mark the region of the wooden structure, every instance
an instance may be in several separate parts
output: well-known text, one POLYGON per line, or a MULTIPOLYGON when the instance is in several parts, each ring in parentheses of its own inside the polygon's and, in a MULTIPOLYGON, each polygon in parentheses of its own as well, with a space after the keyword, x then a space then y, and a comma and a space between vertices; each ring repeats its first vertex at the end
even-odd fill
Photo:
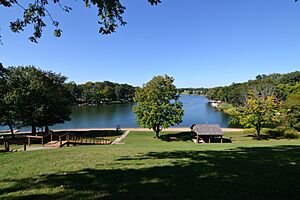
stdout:
POLYGON ((75 146, 78 145, 92 145, 96 144, 101 145, 110 144, 113 142, 110 140, 101 138, 87 137, 75 135, 67 133, 62 135, 58 134, 54 134, 53 132, 49 133, 49 134, 41 136, 34 136, 28 135, 27 137, 29 147, 31 144, 31 140, 34 139, 40 139, 43 146, 54 147, 62 147, 66 144, 68 146, 71 144, 75 146))
POLYGON ((24 145, 23 148, 24 146, 24 151, 26 151, 26 140, 25 140, 21 138, 19 138, 19 140, 18 139, 18 138, 13 139, 11 138, 7 139, 0 139, 0 145, 2 142, 4 146, 4 150, 0 150, 6 152, 7 152, 11 151, 10 144, 16 144, 16 142, 19 144, 23 144, 24 145), (17 140, 18 140, 19 141, 15 141, 17 140))
POLYGON ((219 125, 215 124, 193 124, 191 128, 191 131, 195 133, 196 133, 196 142, 199 143, 200 139, 202 140, 208 138, 208 142, 210 143, 211 142, 211 138, 218 137, 222 138, 221 139, 221 143, 223 143, 223 136, 224 134, 219 125))

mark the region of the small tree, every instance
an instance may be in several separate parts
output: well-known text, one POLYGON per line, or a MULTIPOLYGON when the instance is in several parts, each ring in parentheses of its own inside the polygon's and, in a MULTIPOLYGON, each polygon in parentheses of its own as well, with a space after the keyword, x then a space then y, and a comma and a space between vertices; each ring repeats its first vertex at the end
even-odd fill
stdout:
POLYGON ((133 109, 136 115, 137 121, 140 126, 151 129, 156 132, 156 137, 159 138, 159 133, 163 128, 167 128, 174 125, 178 124, 182 121, 182 117, 184 113, 182 104, 179 100, 179 96, 176 89, 175 85, 173 83, 175 79, 166 75, 164 76, 155 76, 154 78, 141 88, 137 89, 135 94, 134 101, 138 103, 133 109))
POLYGON ((241 108, 236 111, 232 113, 235 118, 238 119, 239 123, 245 127, 251 128, 255 128, 256 130, 257 136, 259 139, 260 135, 261 129, 267 127, 273 126, 278 123, 279 123, 280 119, 279 114, 278 108, 279 110, 279 104, 274 95, 264 97, 264 96, 255 95, 252 91, 247 99, 245 107, 241 108))

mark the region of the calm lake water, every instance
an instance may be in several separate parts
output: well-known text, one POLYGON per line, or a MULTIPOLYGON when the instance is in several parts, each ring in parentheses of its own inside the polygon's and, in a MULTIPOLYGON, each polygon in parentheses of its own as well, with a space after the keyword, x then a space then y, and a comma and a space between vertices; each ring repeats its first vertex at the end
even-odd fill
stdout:
MULTIPOLYGON (((50 128, 54 129, 79 128, 95 128, 116 127, 117 124, 124 128, 125 127, 131 128, 132 127, 138 127, 135 117, 134 113, 132 111, 134 103, 129 104, 110 105, 100 106, 92 106, 74 107, 71 117, 71 121, 66 122, 63 124, 58 124, 50 128)), ((200 124, 218 124, 222 127, 228 127, 228 123, 230 119, 228 115, 217 111, 208 104, 208 99, 203 96, 181 95, 180 99, 183 103, 185 112, 182 123, 175 127, 190 127, 193 123, 200 124)), ((2 129, 6 129, 8 128, 0 127, 2 129)))
MULTIPOLYGON (((95 128, 110 127, 114 127, 118 124, 122 127, 138 127, 136 122, 135 115, 132 111, 134 103, 128 104, 111 105, 99 106, 94 106, 74 107, 71 117, 72 120, 62 124, 55 125, 52 129, 75 128, 95 128)), ((190 127, 194 123, 199 123, 218 124, 222 127, 228 127, 228 123, 230 119, 228 115, 217 111, 208 104, 208 99, 203 96, 181 95, 180 99, 183 103, 185 112, 182 123, 176 126, 179 127, 190 127)))

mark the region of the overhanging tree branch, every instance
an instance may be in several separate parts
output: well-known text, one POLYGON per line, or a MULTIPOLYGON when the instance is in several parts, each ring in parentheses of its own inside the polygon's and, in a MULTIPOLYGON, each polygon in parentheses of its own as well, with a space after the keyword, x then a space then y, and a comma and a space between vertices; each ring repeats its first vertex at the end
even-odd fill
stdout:
MULTIPOLYGON (((18 18, 14 21, 10 23, 10 28, 12 32, 19 33, 23 31, 29 25, 33 25, 33 34, 28 38, 33 42, 37 43, 39 38, 41 38, 43 29, 47 25, 44 21, 46 17, 49 17, 54 27, 54 36, 60 38, 62 31, 59 27, 59 21, 54 20, 50 12, 48 11, 47 6, 50 4, 55 4, 59 6, 59 8, 66 12, 69 12, 73 9, 67 5, 63 6, 61 3, 61 0, 30 0, 28 6, 24 6, 20 4, 18 0, 0 0, 0 5, 9 8, 15 5, 19 7, 23 10, 23 16, 18 18)), ((88 8, 95 5, 98 9, 98 14, 97 14, 99 18, 98 23, 100 25, 99 32, 101 34, 110 34, 116 31, 117 27, 126 25, 126 23, 123 19, 123 15, 126 8, 121 4, 120 0, 83 0, 85 6, 88 8)), ((147 0, 152 5, 156 5, 162 1, 160 0, 147 0)))

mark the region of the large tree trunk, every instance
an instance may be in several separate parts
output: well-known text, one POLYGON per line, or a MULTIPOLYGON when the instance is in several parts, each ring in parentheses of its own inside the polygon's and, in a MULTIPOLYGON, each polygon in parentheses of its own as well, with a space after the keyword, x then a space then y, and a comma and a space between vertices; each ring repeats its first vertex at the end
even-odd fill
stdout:
POLYGON ((10 123, 9 127, 12 137, 13 139, 14 137, 14 132, 13 127, 10 123))
POLYGON ((36 126, 32 125, 32 134, 36 134, 36 126))

